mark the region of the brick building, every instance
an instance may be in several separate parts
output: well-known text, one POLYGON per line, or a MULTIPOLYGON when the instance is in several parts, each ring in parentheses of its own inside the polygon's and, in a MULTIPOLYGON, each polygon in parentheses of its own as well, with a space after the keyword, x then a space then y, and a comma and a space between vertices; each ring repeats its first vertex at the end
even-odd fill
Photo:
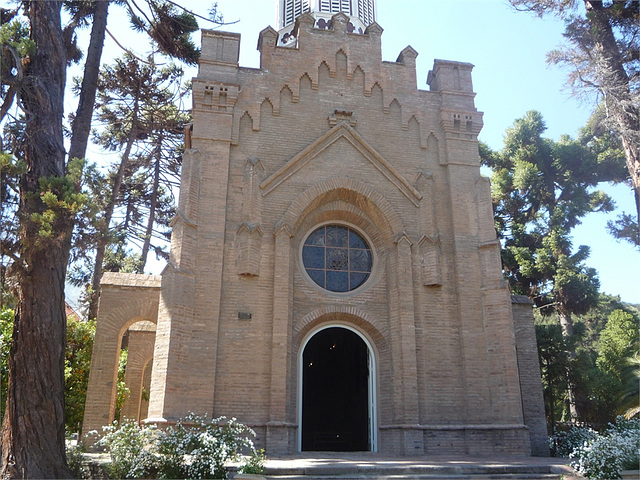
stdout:
POLYGON ((494 232, 489 180, 480 174, 477 136, 482 126, 482 113, 475 110, 470 63, 436 60, 428 77, 429 90, 416 89, 416 51, 407 46, 393 63, 381 59, 382 28, 376 23, 374 0, 280 0, 279 30, 269 27, 259 33, 260 69, 238 66, 240 35, 203 29, 199 72, 193 83, 193 128, 187 132, 178 215, 174 218, 170 261, 161 277, 109 274, 104 275, 84 430, 98 428, 113 419, 116 363, 122 337, 128 330, 131 398, 125 408, 127 415, 161 423, 174 421, 190 412, 232 416, 253 426, 269 455, 309 450, 378 451, 397 455, 519 453, 546 454, 546 431, 531 305, 520 297, 512 299, 501 274, 500 245, 494 232), (146 375, 150 395, 148 407, 141 394, 146 375))

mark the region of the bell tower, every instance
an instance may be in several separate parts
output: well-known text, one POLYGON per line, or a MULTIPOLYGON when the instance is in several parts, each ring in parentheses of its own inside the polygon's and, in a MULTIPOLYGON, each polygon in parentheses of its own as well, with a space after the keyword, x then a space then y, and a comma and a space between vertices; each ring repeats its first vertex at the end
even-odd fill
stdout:
POLYGON ((309 11, 315 19, 315 28, 330 29, 332 15, 342 12, 351 18, 347 27, 348 33, 363 34, 367 26, 377 20, 375 0, 278 0, 278 11, 277 26, 279 30, 279 46, 294 46, 296 37, 294 30, 296 18, 309 11))

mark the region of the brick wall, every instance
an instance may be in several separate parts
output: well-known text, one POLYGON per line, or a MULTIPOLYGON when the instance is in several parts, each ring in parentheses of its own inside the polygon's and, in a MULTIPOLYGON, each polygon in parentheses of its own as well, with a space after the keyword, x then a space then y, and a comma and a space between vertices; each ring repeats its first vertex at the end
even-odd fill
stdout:
POLYGON ((500 273, 499 246, 493 229, 488 184, 480 175, 477 136, 482 126, 482 113, 475 110, 470 64, 437 60, 429 76, 430 91, 416 89, 415 63, 417 52, 407 46, 394 62, 381 61, 381 28, 373 23, 363 35, 347 34, 344 14, 334 16, 334 30, 316 30, 309 14, 298 18, 295 48, 276 47, 277 32, 269 27, 260 33, 261 69, 238 67, 239 35, 203 30, 203 50, 198 77, 193 81, 194 119, 190 150, 185 152, 179 208, 174 221, 170 263, 162 278, 149 411, 150 419, 170 422, 191 412, 234 416, 254 426, 269 454, 297 452, 300 416, 300 357, 303 344, 319 327, 348 324, 370 343, 375 363, 375 425, 379 451, 408 455, 445 451, 452 453, 531 452, 525 416, 541 414, 523 409, 522 380, 509 295, 500 273), (301 262, 302 241, 309 232, 324 223, 346 224, 360 232, 370 243, 375 255, 372 276, 361 288, 346 294, 327 293, 308 279, 301 262))

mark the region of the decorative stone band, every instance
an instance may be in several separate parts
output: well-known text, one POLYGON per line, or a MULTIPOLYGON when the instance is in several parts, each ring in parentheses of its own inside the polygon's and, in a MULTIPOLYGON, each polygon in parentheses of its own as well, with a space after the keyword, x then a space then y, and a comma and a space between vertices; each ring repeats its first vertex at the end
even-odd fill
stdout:
POLYGON ((530 428, 523 424, 473 424, 451 425, 431 425, 409 424, 393 424, 389 425, 384 425, 378 426, 380 430, 400 429, 403 430, 445 430, 449 431, 468 430, 527 430, 530 428))
MULTIPOLYGON (((298 423, 287 422, 279 421, 270 421, 268 422, 257 422, 253 423, 249 422, 242 422, 245 426, 252 428, 274 427, 293 428, 298 428, 298 423)), ((147 418, 142 421, 143 424, 157 424, 162 427, 175 425, 177 422, 177 420, 170 420, 160 417, 158 418, 147 418)), ((188 422, 182 421, 182 425, 193 425, 188 422)))
POLYGON ((298 423, 287 422, 281 421, 270 421, 266 423, 258 423, 252 424, 254 423, 246 424, 252 428, 268 426, 271 427, 298 428, 298 423))

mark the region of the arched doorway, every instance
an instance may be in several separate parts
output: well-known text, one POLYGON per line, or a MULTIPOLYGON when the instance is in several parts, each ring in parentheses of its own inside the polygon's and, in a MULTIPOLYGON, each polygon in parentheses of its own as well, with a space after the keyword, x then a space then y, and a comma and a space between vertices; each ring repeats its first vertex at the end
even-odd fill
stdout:
POLYGON ((301 370, 302 375, 301 410, 301 451, 375 451, 373 372, 373 359, 369 345, 361 336, 352 329, 341 326, 330 326, 317 331, 303 346, 301 370))

